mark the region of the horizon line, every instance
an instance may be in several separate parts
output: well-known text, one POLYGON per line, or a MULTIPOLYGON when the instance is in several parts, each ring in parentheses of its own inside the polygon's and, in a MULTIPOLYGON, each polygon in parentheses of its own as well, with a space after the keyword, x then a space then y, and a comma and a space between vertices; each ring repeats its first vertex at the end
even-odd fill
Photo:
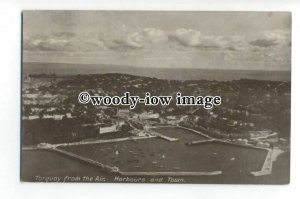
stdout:
POLYGON ((115 66, 124 67, 128 67, 142 69, 190 69, 209 70, 227 70, 246 71, 267 71, 284 72, 291 72, 291 68, 286 70, 285 69, 281 70, 277 70, 259 69, 239 69, 223 68, 225 69, 217 68, 198 68, 192 67, 188 68, 180 67, 144 67, 125 65, 112 64, 100 63, 79 63, 61 62, 48 62, 30 61, 22 61, 21 65, 23 66, 23 64, 28 63, 33 63, 38 64, 36 63, 45 64, 60 64, 79 65, 79 64, 86 65, 105 65, 110 66, 108 65, 115 66))

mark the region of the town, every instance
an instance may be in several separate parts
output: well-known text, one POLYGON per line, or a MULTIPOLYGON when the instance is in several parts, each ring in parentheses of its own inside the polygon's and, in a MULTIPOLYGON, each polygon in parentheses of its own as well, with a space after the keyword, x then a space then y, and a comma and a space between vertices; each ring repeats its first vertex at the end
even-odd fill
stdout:
POLYGON ((158 78, 143 77, 124 74, 111 73, 107 74, 80 75, 66 76, 50 74, 28 75, 24 76, 24 81, 22 93, 23 101, 23 135, 24 145, 36 145, 40 143, 49 143, 53 144, 74 142, 83 140, 121 138, 133 136, 144 136, 148 128, 165 125, 182 126, 201 131, 212 137, 244 144, 251 144, 268 148, 276 146, 283 148, 289 147, 290 103, 290 82, 284 82, 253 80, 246 79, 229 81, 190 80, 186 81, 157 79, 158 78), (197 106, 177 106, 175 101, 171 101, 169 106, 147 106, 138 103, 134 109, 122 106, 93 106, 89 104, 78 104, 78 94, 82 91, 86 91, 95 96, 102 95, 120 96, 127 92, 137 96, 144 96, 147 91, 156 96, 175 96, 179 91, 185 96, 221 96, 222 104, 209 109, 197 106))

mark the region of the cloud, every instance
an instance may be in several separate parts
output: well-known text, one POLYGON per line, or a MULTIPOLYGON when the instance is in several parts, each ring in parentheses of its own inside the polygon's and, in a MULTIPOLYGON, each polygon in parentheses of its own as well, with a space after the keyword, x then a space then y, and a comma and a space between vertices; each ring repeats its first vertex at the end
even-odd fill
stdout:
POLYGON ((30 51, 35 52, 40 51, 67 52, 71 53, 76 52, 80 53, 84 56, 93 52, 98 53, 110 52, 122 56, 141 56, 145 59, 150 56, 157 57, 163 52, 168 55, 181 56, 182 52, 188 57, 193 57, 197 55, 205 56, 203 52, 212 53, 224 53, 223 59, 237 61, 272 61, 280 59, 284 61, 289 59, 279 55, 290 57, 290 32, 282 30, 272 30, 260 32, 254 34, 225 36, 223 35, 206 35, 198 30, 183 28, 166 31, 151 27, 153 28, 145 28, 140 30, 118 38, 111 38, 107 40, 101 39, 96 33, 92 34, 76 34, 65 32, 56 33, 51 35, 24 35, 23 46, 25 51, 30 51), (181 54, 174 55, 180 50, 181 54))
POLYGON ((149 42, 153 44, 160 44, 165 42, 168 41, 168 38, 165 32, 159 29, 153 28, 145 28, 143 31, 143 35, 146 42, 148 41, 149 42))
POLYGON ((172 41, 177 42, 177 43, 186 47, 195 47, 201 44, 201 38, 200 40, 201 34, 201 32, 196 30, 190 29, 177 29, 175 32, 169 35, 169 39, 172 41))
POLYGON ((226 49, 230 51, 247 51, 245 50, 249 49, 249 43, 246 41, 245 36, 230 36, 232 37, 228 37, 226 38, 227 44, 226 49))
POLYGON ((148 49, 161 49, 172 50, 177 49, 184 50, 188 50, 192 49, 197 50, 242 50, 245 46, 241 38, 218 36, 208 36, 201 33, 200 31, 192 29, 187 29, 183 28, 168 32, 155 28, 145 28, 145 29, 108 41, 91 34, 78 35, 73 33, 63 32, 57 33, 50 35, 35 35, 25 36, 23 44, 24 50, 33 51, 76 51, 94 51, 107 50, 109 49, 113 51, 124 51, 148 49))
POLYGON ((214 50, 218 50, 227 48, 229 41, 222 36, 204 36, 201 38, 201 42, 197 47, 198 49, 202 49, 206 50, 210 49, 214 50))
POLYGON ((106 48, 104 41, 94 36, 90 35, 76 35, 72 33, 67 33, 64 32, 60 33, 56 33, 52 35, 33 35, 25 36, 23 42, 23 46, 24 50, 31 51, 93 51, 102 50, 106 48))
POLYGON ((262 47, 268 47, 272 46, 277 45, 277 41, 274 39, 256 39, 258 40, 254 40, 249 43, 252 45, 262 47))
POLYGON ((159 29, 153 28, 146 28, 142 30, 141 31, 132 33, 124 37, 119 38, 114 40, 112 44, 110 44, 110 48, 114 50, 136 50, 150 48, 159 48, 161 47, 168 42, 168 38, 165 32, 159 29))
POLYGON ((278 30, 270 30, 268 31, 264 31, 260 33, 253 36, 257 38, 251 40, 249 43, 254 46, 263 47, 261 48, 266 48, 279 45, 280 46, 285 45, 289 45, 290 43, 290 34, 288 31, 278 30))
POLYGON ((136 49, 140 49, 143 48, 142 41, 142 35, 140 33, 136 32, 129 35, 124 38, 115 39, 113 43, 113 44, 110 45, 110 48, 116 50, 136 49))
POLYGON ((206 50, 239 51, 260 51, 260 48, 267 48, 275 46, 284 46, 289 48, 291 46, 290 35, 290 31, 280 30, 271 30, 259 32, 254 34, 244 35, 240 35, 224 36, 220 35, 214 36, 203 35, 200 31, 191 29, 178 29, 171 33, 170 32, 169 38, 171 42, 174 42, 186 48, 193 48, 201 50, 206 50))
POLYGON ((191 29, 178 29, 174 31, 176 32, 170 34, 169 37, 170 41, 172 41, 176 43, 185 47, 190 47, 195 48, 201 50, 215 50, 226 49, 230 43, 229 39, 222 36, 208 36, 201 33, 200 31, 191 29))

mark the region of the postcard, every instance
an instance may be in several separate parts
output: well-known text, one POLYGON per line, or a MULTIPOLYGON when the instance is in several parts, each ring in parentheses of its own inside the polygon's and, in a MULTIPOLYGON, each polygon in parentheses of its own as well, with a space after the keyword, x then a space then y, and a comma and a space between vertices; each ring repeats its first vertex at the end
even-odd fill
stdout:
POLYGON ((173 11, 133 11, 27 10, 22 12, 22 81, 21 148, 21 181, 29 182, 146 183, 158 183, 237 184, 289 184, 290 174, 291 72, 291 12, 173 11))

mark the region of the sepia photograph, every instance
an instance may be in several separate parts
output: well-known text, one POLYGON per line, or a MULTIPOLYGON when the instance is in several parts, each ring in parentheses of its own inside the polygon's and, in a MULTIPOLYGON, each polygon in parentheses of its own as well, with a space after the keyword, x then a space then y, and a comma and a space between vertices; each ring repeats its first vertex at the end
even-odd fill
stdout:
POLYGON ((291 12, 233 11, 120 11, 74 10, 24 10, 22 14, 21 107, 21 148, 20 179, 24 182, 97 183, 158 183, 183 184, 290 184, 291 73, 291 32, 292 16, 291 12))

